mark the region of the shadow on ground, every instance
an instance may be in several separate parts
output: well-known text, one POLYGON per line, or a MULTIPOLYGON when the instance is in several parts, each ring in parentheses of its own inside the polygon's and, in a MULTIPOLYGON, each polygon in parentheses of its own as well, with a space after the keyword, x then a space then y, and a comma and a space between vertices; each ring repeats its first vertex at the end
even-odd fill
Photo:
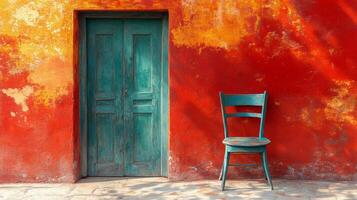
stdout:
POLYGON ((88 199, 153 199, 157 200, 176 199, 182 199, 186 200, 195 199, 206 199, 210 200, 217 199, 250 199, 254 200, 263 199, 267 200, 272 199, 340 199, 353 200, 357 199, 357 182, 329 182, 313 181, 291 180, 273 180, 275 191, 270 191, 267 183, 263 180, 227 180, 226 189, 223 193, 220 189, 220 182, 217 180, 210 180, 183 182, 172 182, 165 178, 156 177, 152 178, 139 178, 90 177, 81 180, 74 184, 28 184, 0 184, 0 200, 5 199, 44 199, 48 200, 55 199, 67 199, 71 200, 88 199))

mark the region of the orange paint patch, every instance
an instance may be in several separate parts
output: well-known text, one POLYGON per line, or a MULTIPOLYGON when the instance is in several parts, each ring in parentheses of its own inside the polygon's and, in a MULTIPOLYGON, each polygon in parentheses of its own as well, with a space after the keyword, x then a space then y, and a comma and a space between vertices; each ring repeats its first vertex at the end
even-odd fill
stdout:
POLYGON ((185 0, 182 4, 183 19, 182 24, 173 30, 173 40, 176 45, 181 46, 197 47, 200 46, 209 46, 223 48, 227 48, 239 44, 242 38, 250 34, 254 34, 258 30, 260 6, 258 0, 240 1, 231 0, 225 1, 191 1, 185 0))
POLYGON ((30 70, 43 60, 48 59, 49 56, 54 56, 62 59, 67 58, 72 55, 71 49, 72 41, 70 36, 71 32, 71 23, 72 19, 71 10, 72 5, 70 1, 40 1, 18 0, 16 1, 9 1, 3 5, 1 16, 2 20, 0 24, 0 32, 9 36, 17 38, 18 46, 18 52, 15 56, 10 54, 12 60, 16 60, 15 64, 11 66, 10 72, 14 74, 30 70))
POLYGON ((53 58, 53 59, 43 62, 32 71, 30 73, 28 77, 28 81, 38 86, 38 88, 35 93, 35 101, 39 103, 44 103, 42 104, 48 105, 52 104, 61 97, 68 94, 68 88, 72 82, 72 71, 70 67, 70 63, 63 62, 63 61, 57 58, 53 58))
POLYGON ((290 8, 290 3, 283 0, 264 1, 263 3, 259 0, 246 0, 206 1, 187 0, 182 3, 183 20, 181 25, 173 29, 173 40, 176 45, 181 46, 196 47, 205 46, 223 48, 227 49, 238 46, 244 38, 258 34, 261 23, 262 13, 276 19, 283 16, 284 14, 287 19, 283 24, 297 31, 302 31, 302 26, 299 16, 296 11, 290 8))

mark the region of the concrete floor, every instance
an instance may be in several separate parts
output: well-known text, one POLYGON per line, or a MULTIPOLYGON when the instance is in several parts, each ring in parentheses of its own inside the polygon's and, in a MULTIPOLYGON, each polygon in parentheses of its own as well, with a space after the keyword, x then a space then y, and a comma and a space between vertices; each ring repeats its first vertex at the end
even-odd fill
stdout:
POLYGON ((217 180, 211 180, 187 182, 170 182, 164 178, 103 178, 102 177, 81 179, 77 184, 0 184, 0 199, 8 199, 12 200, 21 199, 44 199, 48 200, 53 199, 87 200, 96 199, 139 199, 143 200, 152 199, 158 200, 169 199, 181 199, 185 200, 196 199, 265 199, 285 199, 289 200, 302 199, 340 199, 357 200, 357 182, 325 182, 315 181, 273 180, 275 190, 271 192, 264 180, 229 180, 226 185, 228 190, 224 192, 220 192, 220 182, 217 180))

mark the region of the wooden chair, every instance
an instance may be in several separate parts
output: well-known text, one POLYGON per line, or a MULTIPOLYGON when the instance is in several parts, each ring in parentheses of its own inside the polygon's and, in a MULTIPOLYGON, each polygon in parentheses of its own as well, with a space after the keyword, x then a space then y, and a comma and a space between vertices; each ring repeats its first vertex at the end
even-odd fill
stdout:
POLYGON ((273 186, 270 175, 269 171, 267 158, 266 147, 270 142, 270 140, 264 137, 264 128, 265 118, 267 99, 267 91, 261 94, 243 94, 235 95, 220 93, 221 106, 224 129, 224 134, 225 138, 222 143, 225 144, 225 153, 224 160, 219 180, 222 180, 221 184, 222 190, 224 190, 226 178, 228 170, 228 166, 250 166, 253 164, 229 164, 229 158, 232 153, 259 153, 260 155, 264 173, 268 182, 270 186, 271 190, 273 190, 273 186), (260 118, 260 122, 259 137, 229 137, 229 133, 227 123, 227 118, 232 118, 230 117, 260 118), (258 113, 252 112, 244 112, 226 113, 226 106, 260 106, 262 111, 258 113))

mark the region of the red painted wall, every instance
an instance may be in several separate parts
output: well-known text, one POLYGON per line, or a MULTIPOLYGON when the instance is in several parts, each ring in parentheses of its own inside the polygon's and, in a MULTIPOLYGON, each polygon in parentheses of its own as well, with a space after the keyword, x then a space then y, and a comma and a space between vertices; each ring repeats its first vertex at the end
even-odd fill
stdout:
MULTIPOLYGON (((170 125, 169 136, 169 178, 174 179, 194 179, 217 178, 223 157, 224 148, 222 144, 223 134, 219 105, 218 92, 241 93, 269 92, 269 100, 266 125, 266 136, 273 141, 268 150, 271 171, 274 178, 314 179, 327 180, 346 180, 357 179, 357 40, 357 1, 339 0, 296 1, 290 0, 227 0, 207 1, 203 0, 161 1, 157 0, 117 1, 106 0, 54 1, 32 1, 28 0, 6 1, 0 3, 2 22, 0 26, 0 182, 73 182, 79 178, 78 108, 76 50, 76 10, 168 10, 169 14, 170 125)), ((255 121, 243 120, 232 127, 238 135, 249 135, 257 130, 255 121)), ((262 177, 261 168, 230 170, 235 177, 262 177)), ((257 156, 240 156, 232 160, 240 162, 258 162, 257 156)))

